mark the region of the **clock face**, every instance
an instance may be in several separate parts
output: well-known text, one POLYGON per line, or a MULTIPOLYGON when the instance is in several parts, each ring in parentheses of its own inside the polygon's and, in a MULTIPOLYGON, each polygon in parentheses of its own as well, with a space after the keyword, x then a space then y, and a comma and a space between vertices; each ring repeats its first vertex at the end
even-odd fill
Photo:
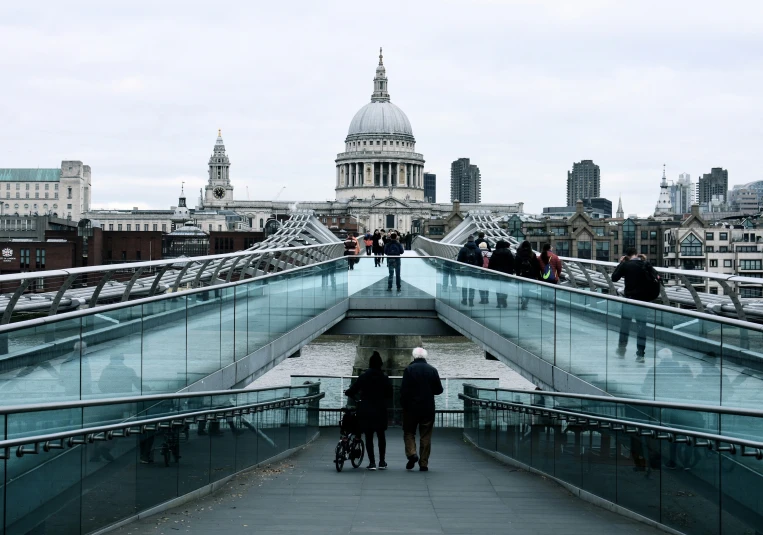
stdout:
POLYGON ((225 195, 225 190, 223 187, 219 186, 214 189, 213 193, 216 199, 222 199, 225 195))

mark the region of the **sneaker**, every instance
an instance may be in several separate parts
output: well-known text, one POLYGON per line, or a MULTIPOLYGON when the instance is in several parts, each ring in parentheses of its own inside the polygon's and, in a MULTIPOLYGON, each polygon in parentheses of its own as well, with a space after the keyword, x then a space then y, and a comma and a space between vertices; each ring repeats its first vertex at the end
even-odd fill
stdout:
POLYGON ((372 461, 368 464, 367 469, 367 470, 371 471, 375 471, 377 468, 375 462, 372 461))
POLYGON ((428 466, 420 466, 419 469, 419 471, 425 472, 428 471, 428 466))
POLYGON ((397 292, 401 292, 402 290, 399 286, 397 289, 397 292))
POLYGON ((141 464, 149 464, 153 463, 153 460, 151 459, 145 458, 141 458, 140 461, 141 464))
POLYGON ((670 461, 669 461, 665 464, 665 468, 669 470, 674 470, 678 468, 678 467, 674 462, 670 461))
POLYGON ((417 454, 414 454, 408 458, 408 461, 406 465, 406 469, 408 470, 412 470, 417 462, 419 461, 419 458, 417 454))
POLYGON ((390 287, 386 289, 387 292, 391 292, 392 290, 392 288, 390 287))
POLYGON ((618 346, 618 347, 616 350, 616 354, 618 357, 619 358, 625 358, 626 348, 625 346, 618 346))
POLYGON ((645 355, 643 354, 637 354, 636 358, 636 362, 639 363, 644 363, 645 361, 645 355))
POLYGON ((463 305, 467 305, 467 301, 465 300, 461 300, 461 304, 463 305))
POLYGON ((387 468, 387 463, 384 461, 380 461, 379 465, 378 466, 379 470, 386 470, 387 468))

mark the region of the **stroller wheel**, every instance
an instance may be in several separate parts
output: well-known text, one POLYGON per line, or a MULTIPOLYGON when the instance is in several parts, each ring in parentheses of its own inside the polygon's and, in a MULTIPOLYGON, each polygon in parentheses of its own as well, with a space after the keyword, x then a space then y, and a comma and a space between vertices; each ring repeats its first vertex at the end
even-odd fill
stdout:
POLYGON ((344 461, 344 455, 343 446, 341 442, 337 446, 335 452, 335 465, 337 472, 341 472, 343 467, 344 461))

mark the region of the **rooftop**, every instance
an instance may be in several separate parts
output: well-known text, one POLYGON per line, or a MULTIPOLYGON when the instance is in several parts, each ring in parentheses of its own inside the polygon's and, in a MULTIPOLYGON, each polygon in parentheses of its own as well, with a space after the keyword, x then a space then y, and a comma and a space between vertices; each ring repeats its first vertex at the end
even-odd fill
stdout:
POLYGON ((0 168, 0 181, 7 182, 56 182, 60 181, 61 169, 57 168, 53 169, 46 169, 0 168))

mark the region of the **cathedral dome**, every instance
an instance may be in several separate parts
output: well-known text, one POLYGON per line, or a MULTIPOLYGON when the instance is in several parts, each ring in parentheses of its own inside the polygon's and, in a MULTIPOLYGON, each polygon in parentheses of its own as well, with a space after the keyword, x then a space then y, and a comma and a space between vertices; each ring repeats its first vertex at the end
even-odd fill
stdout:
POLYGON ((411 125, 406 115, 400 108, 388 101, 373 101, 361 108, 355 115, 350 124, 348 132, 348 136, 363 134, 401 134, 409 136, 413 136, 411 125))

